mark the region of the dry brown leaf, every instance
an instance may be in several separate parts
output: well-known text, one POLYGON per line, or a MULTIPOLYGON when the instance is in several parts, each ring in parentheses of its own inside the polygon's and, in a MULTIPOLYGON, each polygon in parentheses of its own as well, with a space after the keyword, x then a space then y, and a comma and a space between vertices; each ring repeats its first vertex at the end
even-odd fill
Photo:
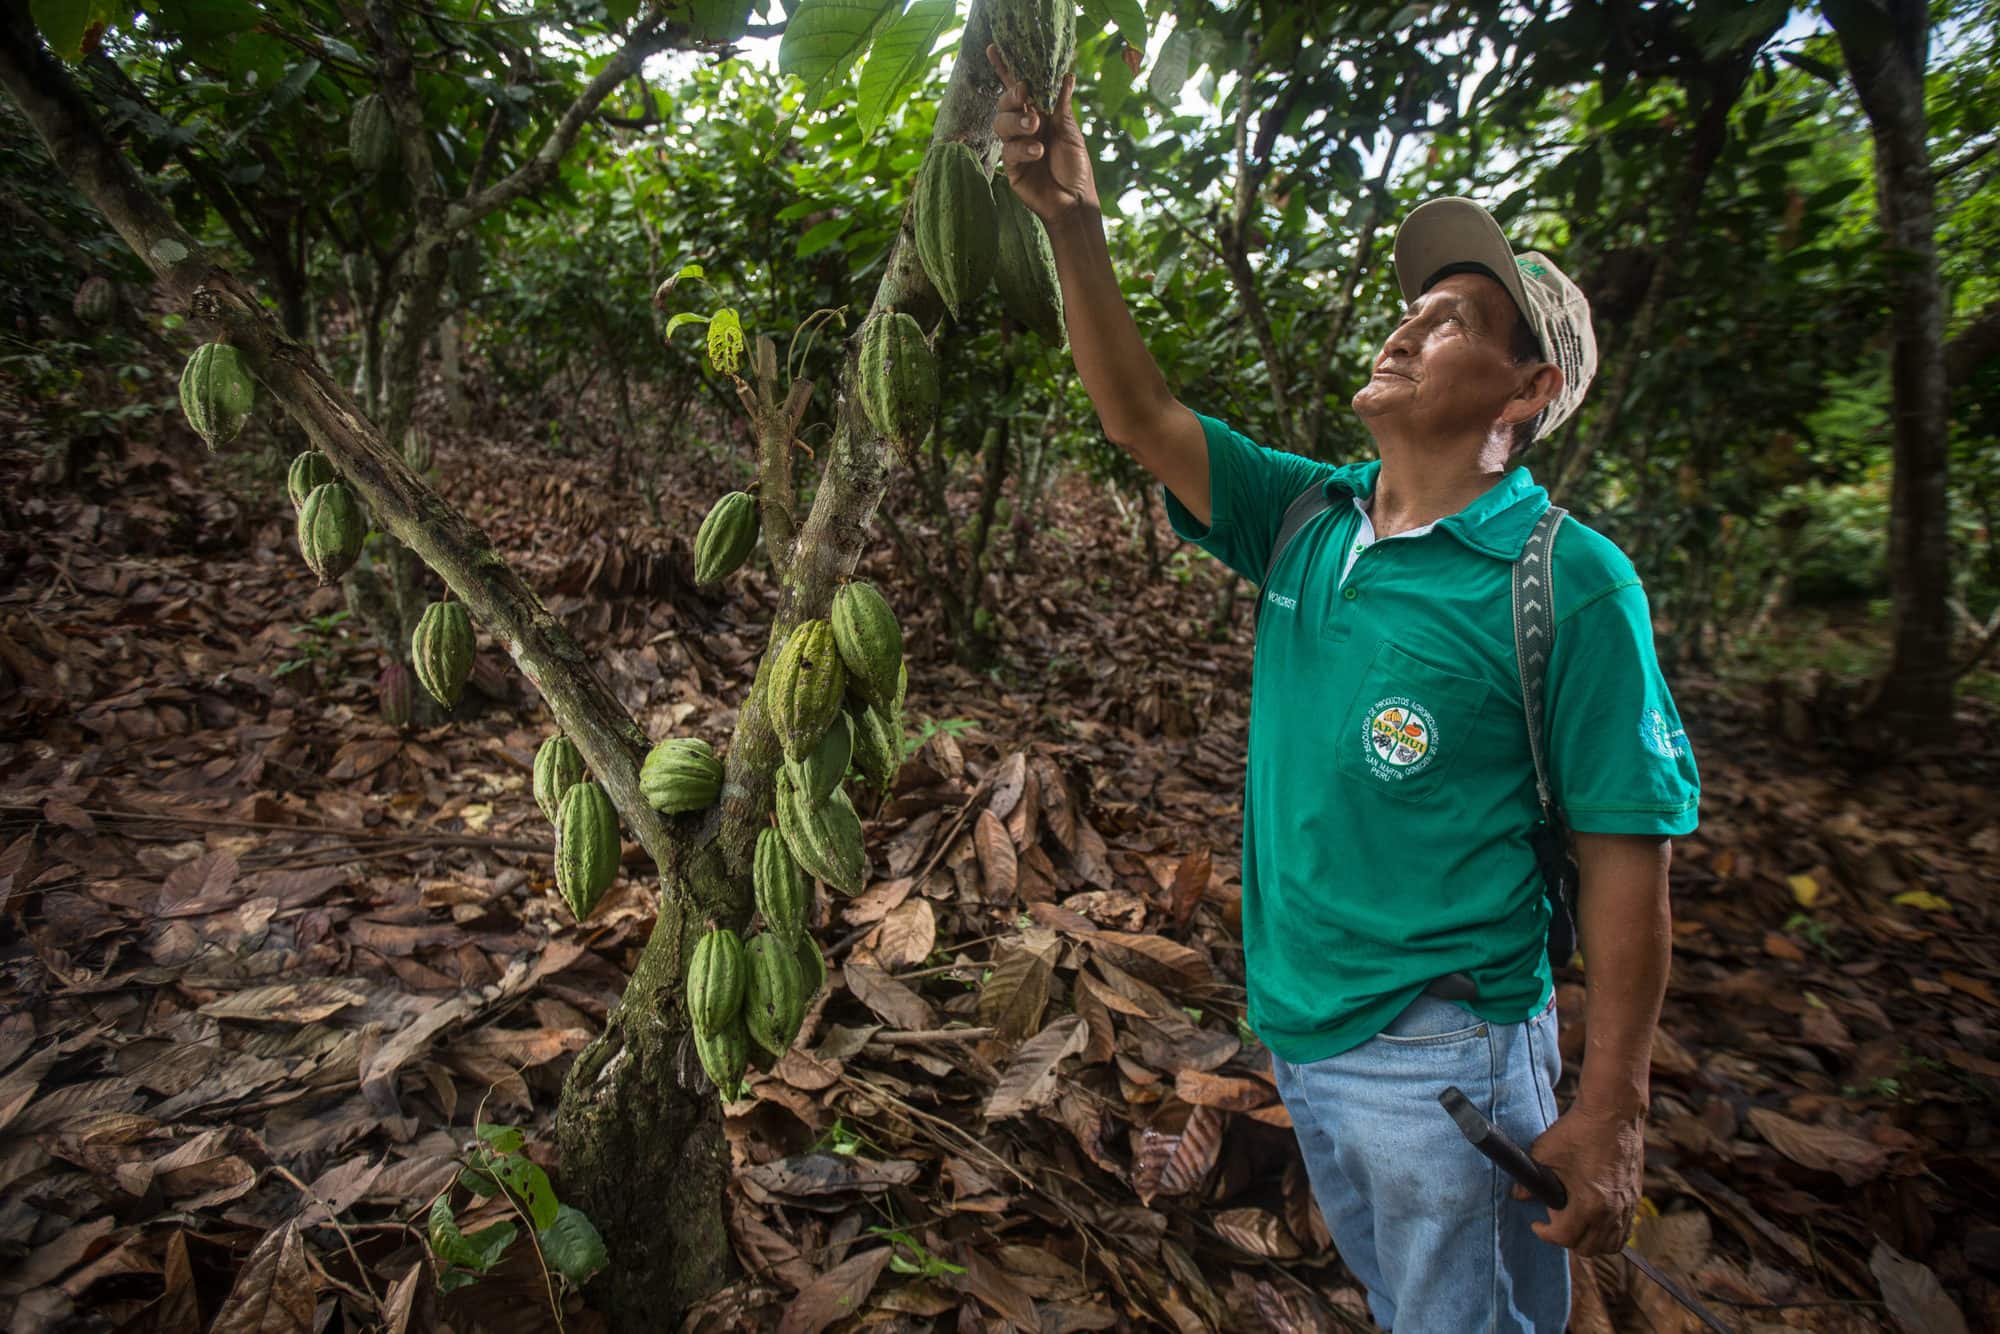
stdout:
POLYGON ((316 1292, 297 1227, 290 1222, 267 1233, 248 1258, 210 1328, 210 1334, 310 1334, 314 1327, 316 1292))
POLYGON ((1028 773, 1026 753, 1017 751, 1011 753, 997 764, 991 774, 991 793, 985 809, 1003 822, 1014 814, 1024 795, 1028 773))
POLYGON ((977 1013, 981 1023, 994 1027, 996 1037, 1005 1042, 1015 1042, 1038 1030, 1049 996, 1053 979, 1053 965, 1047 954, 1028 948, 1015 948, 994 967, 980 988, 977 1013))
POLYGON ((1248 1111, 1267 1104, 1275 1098, 1275 1092, 1270 1086, 1256 1080, 1215 1075, 1187 1066, 1177 1071, 1175 1081, 1175 1092, 1184 1102, 1212 1107, 1225 1111, 1248 1111))
POLYGON ((893 1255, 893 1248, 884 1246, 853 1256, 820 1276, 804 1287, 787 1307, 777 1327, 778 1334, 817 1334, 833 1323, 859 1314, 893 1255))
POLYGON ((246 988, 200 1006, 200 1012, 212 1018, 274 1022, 307 1023, 322 1020, 348 1007, 368 1003, 368 993, 360 987, 335 978, 314 978, 296 982, 246 988))
POLYGON ((1748 1121, 1773 1148, 1792 1161, 1810 1169, 1834 1173, 1849 1187, 1861 1185, 1881 1175, 1891 1159, 1886 1149, 1841 1130, 1799 1122, 1767 1108, 1753 1107, 1748 1112, 1748 1121))
POLYGON ((841 970, 849 991, 864 1005, 885 1021, 891 1028, 906 1031, 926 1031, 936 1027, 935 1014, 930 1005, 908 987, 896 981, 880 969, 851 960, 841 970))
POLYGON ((891 969, 914 967, 928 959, 936 944, 936 919, 933 907, 927 899, 919 898, 904 902, 886 915, 871 938, 873 951, 884 968, 891 969))
POLYGON ((1177 930, 1185 930, 1192 915, 1206 891, 1210 880, 1212 865, 1211 852, 1206 848, 1199 848, 1189 853, 1178 865, 1171 888, 1169 916, 1177 930))
POLYGON ((1967 1321, 1929 1266, 1905 1257, 1879 1240, 1870 1256, 1869 1269, 1881 1287, 1884 1302, 1903 1334, 1967 1334, 1967 1321))
POLYGON ((1081 1053, 1088 1040, 1087 1025, 1079 1016, 1069 1015, 1060 1018, 1021 1045, 1005 1073, 1001 1077, 986 1105, 984 1115, 990 1122, 1043 1106, 1055 1097, 1059 1087, 1058 1066, 1063 1059, 1081 1053))
POLYGON ((986 902, 996 904, 1010 904, 1017 898, 1018 858, 1017 851, 1002 821, 989 808, 979 812, 974 831, 974 842, 980 865, 986 902))
POLYGON ((1154 985, 1182 993, 1202 993, 1214 983, 1213 975, 1206 959, 1193 949, 1155 934, 1099 931, 1090 938, 1095 949, 1113 952, 1118 964, 1154 985))
POLYGON ((1183 1195, 1198 1187, 1216 1162, 1226 1121, 1224 1112, 1171 1099, 1162 1103, 1150 1123, 1133 1129, 1133 1190, 1145 1204, 1158 1195, 1183 1195))
POLYGON ((959 1289, 977 1298, 1019 1330, 1035 1332, 1042 1328, 1035 1302, 1011 1274, 985 1259, 978 1244, 965 1244, 958 1249, 958 1259, 966 1271, 958 1280, 959 1289))
POLYGON ((1303 1253, 1300 1244, 1281 1220, 1274 1214, 1260 1208, 1242 1207, 1218 1212, 1210 1217, 1211 1224, 1222 1237, 1246 1253, 1270 1259, 1290 1259, 1299 1257, 1303 1253))

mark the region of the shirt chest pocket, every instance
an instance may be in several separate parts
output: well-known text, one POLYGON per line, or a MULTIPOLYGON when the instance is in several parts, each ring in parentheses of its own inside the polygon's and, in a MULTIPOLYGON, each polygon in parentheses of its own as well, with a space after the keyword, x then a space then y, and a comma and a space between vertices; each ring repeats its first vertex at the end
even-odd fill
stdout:
POLYGON ((1350 705, 1337 737, 1337 768, 1345 778, 1395 799, 1421 801, 1437 791, 1460 755, 1475 741, 1491 690, 1486 682, 1440 670, 1385 641, 1377 650, 1350 705))

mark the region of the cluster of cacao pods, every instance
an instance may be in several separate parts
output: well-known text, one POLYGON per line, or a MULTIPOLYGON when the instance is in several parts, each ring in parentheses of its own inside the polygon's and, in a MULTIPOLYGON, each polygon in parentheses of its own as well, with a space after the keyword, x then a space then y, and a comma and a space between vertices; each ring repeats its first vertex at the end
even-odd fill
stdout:
MULTIPOLYGON (((752 934, 747 944, 730 928, 711 929, 697 943, 688 969, 685 997, 699 1060, 725 1103, 739 1098, 753 1043, 776 1060, 795 1042, 809 1005, 826 982, 825 959, 804 924, 805 881, 776 840, 768 844, 792 878, 791 892, 800 906, 796 922, 788 931, 777 928, 766 909, 766 930, 752 934)), ((760 837, 756 864, 760 908, 765 902, 766 839, 760 837)))
POLYGON ((558 891, 578 922, 585 921, 616 878, 621 856, 618 813, 599 783, 589 779, 580 753, 569 739, 559 733, 548 738, 537 751, 534 762, 532 786, 537 805, 556 827, 555 870, 558 891))
MULTIPOLYGON (((948 141, 932 145, 920 169, 914 193, 913 218, 917 253, 928 278, 954 317, 959 319, 991 282, 997 287, 1005 310, 1015 320, 1057 347, 1064 343, 1065 329, 1061 292, 1051 245, 1041 220, 1016 197, 1003 172, 990 175, 982 159, 964 142, 948 141)), ((1059 81, 1073 51, 1073 14, 1070 48, 1050 55, 1063 61, 1055 76, 1059 81)))

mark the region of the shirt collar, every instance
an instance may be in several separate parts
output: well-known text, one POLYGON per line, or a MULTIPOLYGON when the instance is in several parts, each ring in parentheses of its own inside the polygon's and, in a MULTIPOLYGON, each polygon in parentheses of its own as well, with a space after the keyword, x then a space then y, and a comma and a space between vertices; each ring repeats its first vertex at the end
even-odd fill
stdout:
MULTIPOLYGON (((1436 529, 1450 534, 1473 550, 1510 563, 1518 558, 1536 522, 1549 507, 1548 492, 1534 481, 1527 467, 1515 467, 1461 511, 1437 521, 1436 529)), ((1325 480, 1330 493, 1337 491, 1362 499, 1371 496, 1381 468, 1380 459, 1336 468, 1325 480)))

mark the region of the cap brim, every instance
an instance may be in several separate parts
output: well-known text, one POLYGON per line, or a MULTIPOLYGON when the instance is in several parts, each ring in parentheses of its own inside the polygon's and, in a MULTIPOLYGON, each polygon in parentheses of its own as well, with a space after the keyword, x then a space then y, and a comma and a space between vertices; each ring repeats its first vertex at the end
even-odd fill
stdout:
POLYGON ((1507 290, 1521 312, 1531 309, 1511 245, 1492 216, 1469 198, 1447 197, 1425 202, 1409 214, 1399 228, 1393 249, 1398 283, 1406 303, 1415 301, 1431 276, 1454 264, 1477 263, 1488 268, 1507 290))

